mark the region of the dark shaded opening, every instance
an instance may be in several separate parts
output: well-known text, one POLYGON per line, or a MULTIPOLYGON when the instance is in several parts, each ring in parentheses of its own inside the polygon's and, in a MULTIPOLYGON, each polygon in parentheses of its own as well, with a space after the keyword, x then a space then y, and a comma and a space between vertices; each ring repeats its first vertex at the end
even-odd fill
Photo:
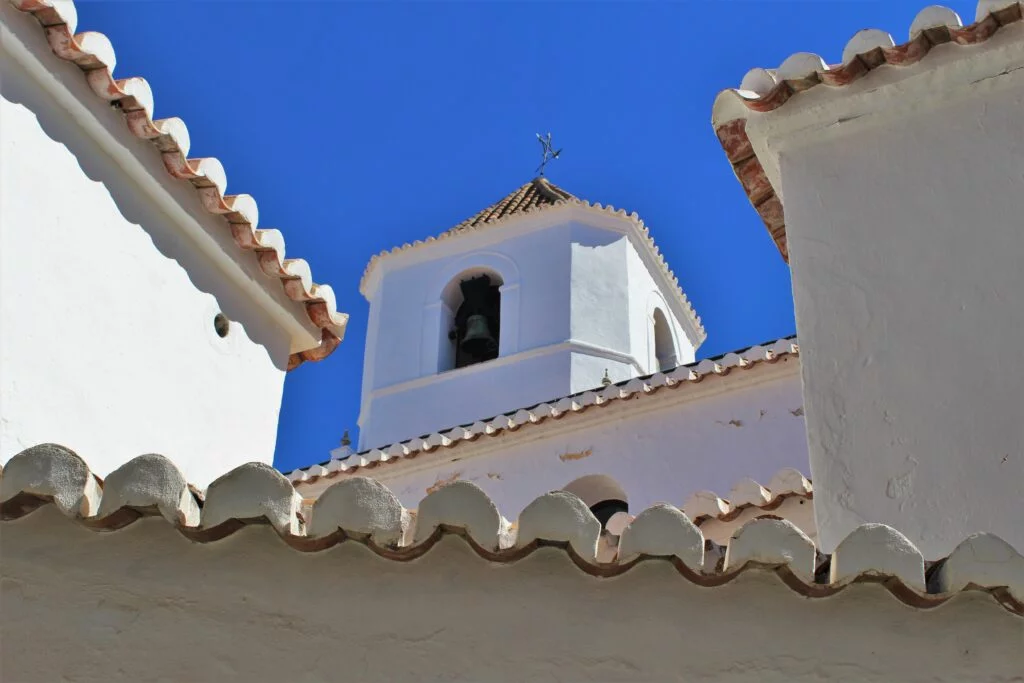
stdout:
POLYGON ((608 522, 612 516, 619 512, 624 512, 628 513, 628 505, 625 501, 619 500, 604 500, 590 507, 591 512, 598 520, 601 524, 602 528, 606 527, 608 522))
POLYGON ((214 329, 219 337, 224 338, 228 335, 230 327, 230 320, 222 313, 218 313, 214 319, 214 329))
POLYGON ((492 283, 491 278, 485 274, 460 281, 459 286, 464 300, 456 312, 454 321, 455 325, 448 337, 454 345, 455 357, 455 369, 495 359, 499 352, 501 295, 499 286, 492 283))

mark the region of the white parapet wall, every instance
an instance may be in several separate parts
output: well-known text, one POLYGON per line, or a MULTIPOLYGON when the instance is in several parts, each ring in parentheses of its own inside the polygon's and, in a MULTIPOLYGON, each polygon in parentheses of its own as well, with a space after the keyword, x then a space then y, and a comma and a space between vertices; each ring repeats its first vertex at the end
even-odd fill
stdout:
POLYGON ((839 66, 828 67, 815 55, 795 54, 776 71, 752 70, 741 90, 723 92, 715 106, 715 127, 743 184, 792 266, 816 513, 822 545, 828 550, 859 523, 882 522, 900 528, 930 557, 944 555, 966 534, 989 531, 1024 549, 1024 362, 1021 357, 1024 323, 1024 25, 1018 2, 980 2, 976 24, 961 28, 957 14, 937 7, 924 10, 912 26, 910 42, 897 46, 884 31, 861 31, 848 43, 839 66))
POLYGON ((247 269, 237 277, 250 280, 260 293, 282 287, 261 272, 255 256, 235 247, 224 219, 206 215, 194 187, 168 175, 154 146, 130 134, 122 113, 95 95, 78 65, 57 59, 36 19, 2 2, 4 35, 0 108, 0 198, 0 407, 0 462, 26 448, 44 442, 72 442, 101 477, 140 452, 156 452, 175 458, 190 480, 201 486, 226 469, 248 461, 272 462, 282 389, 290 352, 291 334, 199 248, 166 211, 141 189, 140 183, 160 184, 172 199, 214 234, 224 235, 247 269), (114 160, 107 151, 116 145, 138 168, 114 160))
POLYGON ((923 555, 904 535, 882 524, 863 525, 841 541, 829 557, 795 526, 779 519, 754 519, 732 533, 722 554, 676 507, 656 504, 627 524, 603 560, 599 548, 607 537, 582 500, 567 492, 548 493, 527 504, 513 525, 477 485, 460 481, 426 495, 413 516, 387 488, 370 479, 352 478, 330 487, 306 516, 297 514, 301 499, 283 475, 262 464, 240 466, 209 485, 202 509, 174 463, 154 455, 134 459, 110 475, 101 491, 85 464, 68 449, 55 446, 24 452, 10 461, 0 482, 3 562, 0 677, 5 681, 214 680, 375 680, 644 681, 686 680, 752 682, 1013 680, 1019 674, 1024 588, 1024 559, 994 535, 968 537, 926 575, 923 555))

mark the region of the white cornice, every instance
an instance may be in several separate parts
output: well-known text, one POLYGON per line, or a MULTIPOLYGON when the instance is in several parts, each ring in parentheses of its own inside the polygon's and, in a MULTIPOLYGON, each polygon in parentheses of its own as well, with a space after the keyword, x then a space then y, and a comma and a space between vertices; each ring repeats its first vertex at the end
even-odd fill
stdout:
POLYGON ((555 227, 576 220, 592 226, 612 230, 627 235, 648 270, 668 296, 674 314, 683 326, 690 342, 696 349, 706 338, 706 333, 699 318, 652 238, 648 228, 636 213, 628 214, 623 210, 570 198, 557 204, 545 206, 513 215, 478 228, 403 245, 376 255, 370 260, 360 284, 360 292, 370 301, 384 273, 433 259, 444 253, 467 251, 484 248, 520 235, 555 227))

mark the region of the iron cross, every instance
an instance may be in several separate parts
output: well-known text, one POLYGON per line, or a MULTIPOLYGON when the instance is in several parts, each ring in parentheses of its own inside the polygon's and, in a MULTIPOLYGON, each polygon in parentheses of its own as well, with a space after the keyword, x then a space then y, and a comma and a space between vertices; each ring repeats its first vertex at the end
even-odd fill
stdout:
POLYGON ((544 176, 547 163, 552 160, 558 159, 563 149, 554 150, 552 144, 552 136, 549 131, 545 137, 538 133, 536 135, 538 140, 542 146, 542 162, 537 169, 539 176, 544 176))

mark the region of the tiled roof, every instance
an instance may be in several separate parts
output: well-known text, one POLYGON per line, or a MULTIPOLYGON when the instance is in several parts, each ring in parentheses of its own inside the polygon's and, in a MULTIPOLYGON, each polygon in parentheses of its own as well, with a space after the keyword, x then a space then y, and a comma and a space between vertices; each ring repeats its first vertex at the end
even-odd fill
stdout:
POLYGON ((592 407, 602 407, 628 399, 639 399, 656 394, 663 388, 676 390, 690 386, 707 378, 727 375, 733 370, 747 370, 765 363, 773 363, 784 357, 798 356, 799 349, 794 336, 676 368, 665 373, 659 372, 576 394, 472 423, 362 452, 344 458, 327 461, 307 468, 294 470, 288 476, 295 484, 312 483, 321 478, 332 478, 362 468, 396 462, 441 448, 449 449, 480 438, 503 435, 552 420, 559 420, 582 413, 592 407))
MULTIPOLYGON (((0 514, 4 520, 16 520, 49 503, 87 528, 103 532, 123 528, 143 517, 162 517, 192 543, 207 543, 224 538, 251 524, 272 524, 287 548, 312 554, 346 542, 361 543, 386 560, 409 561, 424 555, 445 535, 459 535, 480 558, 493 563, 515 562, 542 547, 561 547, 581 571, 600 578, 621 575, 643 561, 669 561, 685 580, 707 587, 722 586, 747 571, 775 572, 790 589, 809 598, 827 598, 856 583, 875 583, 909 606, 928 609, 942 604, 961 591, 985 592, 1011 613, 1024 616, 1024 558, 1000 538, 982 533, 965 539, 948 557, 929 563, 907 538, 884 524, 864 524, 843 540, 829 557, 821 554, 807 536, 786 520, 754 519, 734 532, 725 548, 706 542, 700 530, 678 508, 659 504, 642 512, 612 540, 580 498, 563 491, 548 493, 528 504, 512 525, 481 489, 464 480, 436 490, 421 501, 415 515, 404 509, 391 491, 371 478, 349 478, 327 489, 313 504, 308 520, 301 516, 302 499, 288 480, 268 465, 253 463, 240 466, 211 483, 202 502, 192 493, 179 470, 160 455, 139 456, 110 474, 101 487, 82 459, 64 447, 48 444, 25 450, 7 462, 0 485, 0 514), (598 562, 597 554, 600 541, 616 541, 611 561, 598 562)), ((219 552, 232 552, 227 544, 219 552)))
POLYGON ((706 339, 706 333, 700 319, 679 284, 677 279, 650 235, 649 229, 635 212, 630 213, 612 206, 581 200, 544 178, 538 178, 522 186, 505 198, 437 236, 404 244, 372 256, 360 281, 360 292, 366 295, 366 286, 371 272, 382 258, 414 249, 425 247, 436 242, 456 238, 480 230, 491 229, 521 217, 534 215, 540 212, 559 208, 572 207, 630 220, 642 237, 642 243, 664 277, 671 284, 675 297, 694 332, 686 332, 696 347, 706 339))
POLYGON ((484 225, 495 223, 506 217, 565 202, 567 200, 578 200, 576 197, 558 187, 543 177, 538 177, 525 184, 499 201, 460 223, 443 234, 455 234, 471 230, 484 225))
POLYGON ((776 188, 772 186, 746 132, 747 119, 752 114, 774 111, 802 92, 823 84, 835 88, 842 87, 869 75, 875 69, 885 66, 901 67, 915 64, 924 58, 934 46, 949 43, 961 46, 965 49, 987 40, 1002 27, 1022 20, 1022 3, 1017 0, 981 0, 977 5, 975 22, 965 27, 955 11, 941 6, 930 6, 920 11, 911 24, 908 41, 897 45, 891 35, 878 29, 867 29, 857 32, 844 47, 840 63, 829 66, 819 55, 802 52, 791 55, 776 69, 755 68, 747 73, 738 89, 728 89, 718 95, 713 106, 712 123, 724 151, 750 201, 761 217, 784 259, 788 261, 784 209, 776 188))
POLYGON ((727 499, 723 499, 713 492, 701 491, 693 494, 683 505, 682 509, 693 522, 698 526, 708 519, 716 519, 724 522, 736 519, 744 510, 753 507, 768 511, 778 508, 783 501, 791 497, 813 498, 813 487, 810 481, 794 468, 784 468, 775 474, 767 485, 763 485, 749 478, 742 479, 734 486, 727 499))
POLYGON ((112 73, 116 62, 113 46, 104 34, 93 32, 76 33, 77 13, 74 3, 69 0, 9 0, 14 7, 33 16, 39 22, 54 53, 61 59, 77 65, 96 96, 117 106, 123 114, 129 132, 137 138, 149 140, 160 153, 166 172, 173 177, 191 183, 208 213, 222 216, 238 248, 253 252, 263 272, 279 281, 289 299, 303 306, 308 319, 322 332, 318 347, 291 354, 288 368, 292 369, 305 361, 319 360, 332 353, 343 338, 348 316, 337 311, 335 294, 330 286, 314 283, 307 261, 286 258, 284 237, 278 230, 257 230, 258 210, 254 198, 247 194, 225 195, 227 180, 223 165, 215 158, 188 159, 190 140, 185 123, 179 118, 153 120, 153 97, 149 84, 142 78, 115 79, 112 73))

